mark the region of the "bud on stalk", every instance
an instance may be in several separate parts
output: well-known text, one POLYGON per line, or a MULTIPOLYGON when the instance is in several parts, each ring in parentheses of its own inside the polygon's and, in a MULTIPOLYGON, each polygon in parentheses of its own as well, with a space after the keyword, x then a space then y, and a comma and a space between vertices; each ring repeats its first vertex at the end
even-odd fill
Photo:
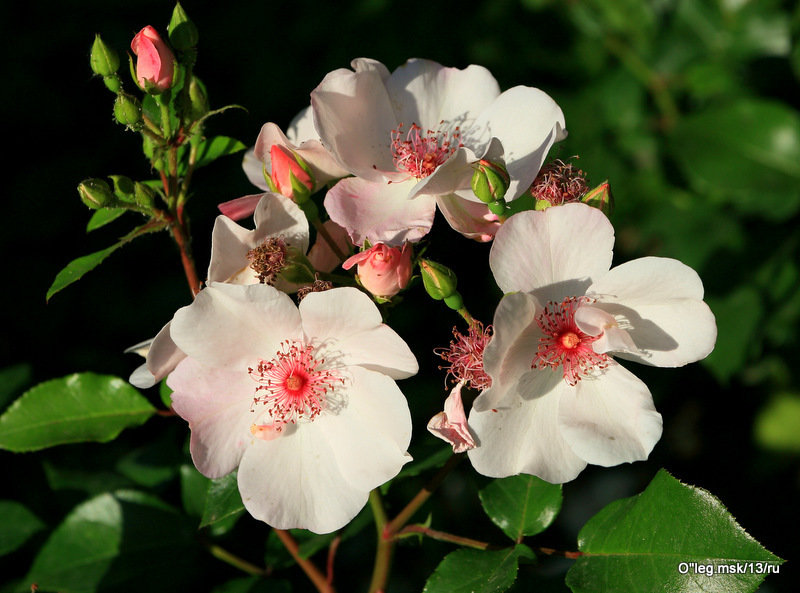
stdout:
POLYGON ((95 210, 103 208, 113 204, 115 199, 110 187, 105 181, 95 178, 90 178, 80 183, 77 189, 81 199, 85 205, 91 209, 95 210))

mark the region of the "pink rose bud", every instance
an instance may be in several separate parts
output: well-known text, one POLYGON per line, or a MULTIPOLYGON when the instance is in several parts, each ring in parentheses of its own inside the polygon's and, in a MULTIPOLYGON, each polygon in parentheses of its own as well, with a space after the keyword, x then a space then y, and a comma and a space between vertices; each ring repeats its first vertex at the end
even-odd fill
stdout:
POLYGON ((271 165, 271 180, 276 192, 293 199, 297 203, 305 202, 314 186, 314 182, 307 166, 291 150, 276 144, 271 147, 270 153, 271 165))
POLYGON ((160 93, 171 87, 173 81, 175 56, 171 50, 152 26, 147 26, 135 35, 131 43, 131 49, 137 57, 136 74, 139 85, 149 92, 160 93))
POLYGON ((407 242, 402 248, 390 247, 382 243, 378 243, 369 249, 347 259, 342 265, 343 269, 348 270, 357 264, 357 274, 362 285, 374 295, 385 298, 390 298, 406 287, 412 275, 411 248, 407 242))

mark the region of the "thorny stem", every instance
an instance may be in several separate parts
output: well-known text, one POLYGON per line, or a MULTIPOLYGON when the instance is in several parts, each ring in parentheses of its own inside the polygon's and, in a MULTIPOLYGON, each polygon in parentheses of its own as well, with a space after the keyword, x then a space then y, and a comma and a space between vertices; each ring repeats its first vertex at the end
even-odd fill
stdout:
POLYGON ((304 558, 300 555, 298 545, 292 537, 286 530, 274 529, 275 533, 296 562, 309 578, 320 593, 335 593, 334 587, 312 562, 306 558, 304 558))
POLYGON ((447 475, 460 461, 463 456, 453 455, 437 473, 392 521, 386 522, 386 515, 378 492, 373 490, 370 494, 370 503, 372 507, 378 533, 378 543, 372 580, 368 593, 376 593, 384 590, 388 579, 394 545, 397 535, 417 510, 422 506, 438 487, 447 475))

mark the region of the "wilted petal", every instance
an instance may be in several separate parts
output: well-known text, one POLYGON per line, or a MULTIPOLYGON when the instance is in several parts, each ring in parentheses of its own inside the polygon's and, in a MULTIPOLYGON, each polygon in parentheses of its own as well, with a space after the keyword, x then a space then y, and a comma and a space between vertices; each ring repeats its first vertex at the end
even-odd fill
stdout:
POLYGON ((451 391, 444 404, 444 411, 437 414, 429 421, 427 428, 431 433, 452 445, 454 453, 462 453, 476 447, 475 441, 469 430, 461 396, 461 389, 465 383, 459 382, 451 391))
POLYGON ((436 202, 441 212, 452 228, 466 237, 483 242, 491 241, 494 237, 501 224, 498 217, 490 212, 485 204, 464 199, 455 194, 437 196, 436 202))

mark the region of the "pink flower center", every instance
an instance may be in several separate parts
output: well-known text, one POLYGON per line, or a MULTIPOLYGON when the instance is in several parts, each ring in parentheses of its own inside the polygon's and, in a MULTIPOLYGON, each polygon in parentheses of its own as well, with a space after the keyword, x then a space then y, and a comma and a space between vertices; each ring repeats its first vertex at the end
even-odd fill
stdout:
POLYGON ((592 345, 600 336, 591 336, 580 330, 574 319, 575 312, 581 305, 593 302, 593 300, 586 297, 568 297, 560 303, 549 302, 536 319, 538 326, 545 335, 540 338, 537 352, 531 364, 532 369, 549 367, 555 370, 561 366, 565 381, 574 386, 584 376, 594 369, 602 369, 608 366, 608 355, 594 352, 592 345))
POLYGON ((282 342, 281 348, 271 360, 260 360, 255 368, 248 368, 249 375, 258 383, 253 402, 253 411, 260 407, 269 421, 251 426, 251 431, 254 435, 266 438, 274 438, 270 431, 280 432, 283 425, 300 421, 312 421, 325 409, 328 393, 339 383, 343 381, 334 372, 318 368, 324 363, 324 359, 316 359, 313 355, 313 347, 296 340, 282 342))
POLYGON ((438 166, 446 162, 455 150, 462 146, 460 130, 457 126, 453 132, 427 130, 423 135, 421 127, 414 122, 403 140, 403 124, 401 123, 396 130, 391 130, 391 146, 394 164, 398 170, 406 171, 418 179, 424 178, 432 174, 438 166))

